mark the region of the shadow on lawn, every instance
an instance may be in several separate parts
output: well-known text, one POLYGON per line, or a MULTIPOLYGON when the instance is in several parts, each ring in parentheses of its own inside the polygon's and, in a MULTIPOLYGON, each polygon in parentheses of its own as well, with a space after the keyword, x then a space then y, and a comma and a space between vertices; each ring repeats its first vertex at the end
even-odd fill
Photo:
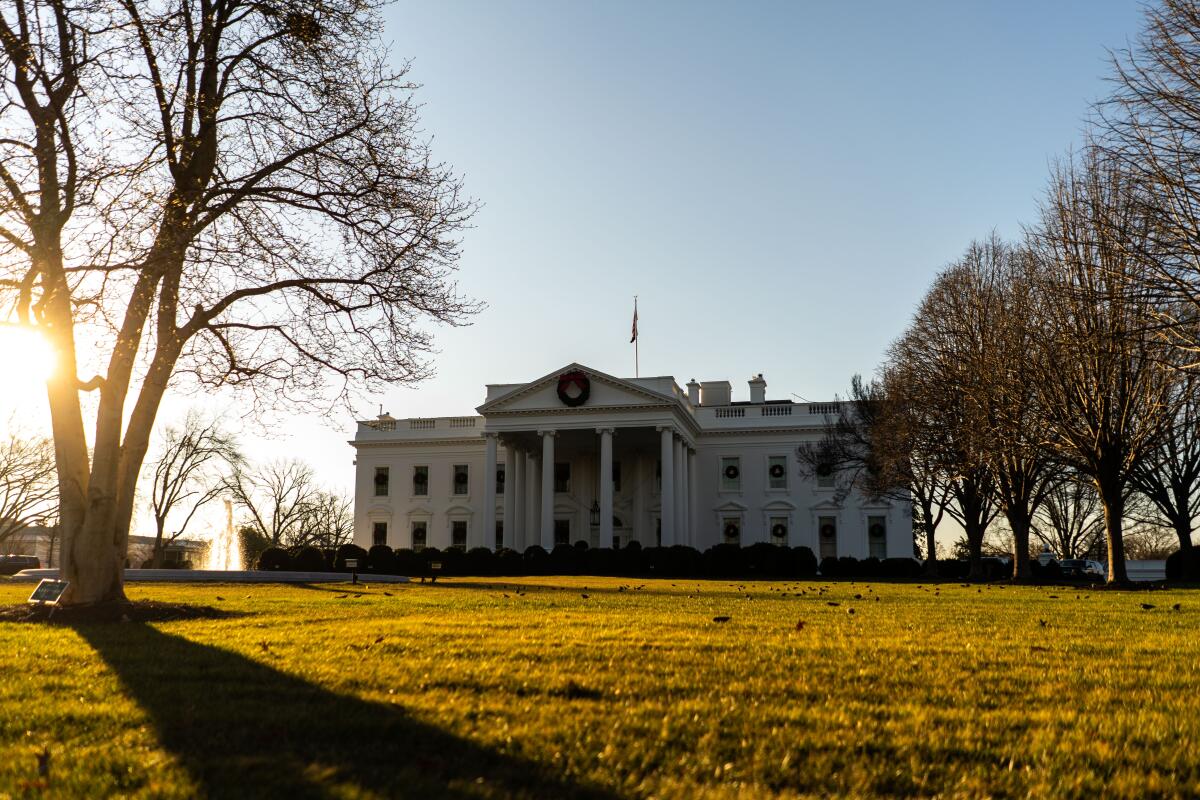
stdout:
MULTIPOLYGON (((612 798, 612 793, 572 782, 527 759, 506 755, 412 718, 401 708, 343 696, 240 655, 136 624, 81 625, 77 629, 116 673, 128 694, 144 709, 155 726, 160 744, 175 756, 209 797, 333 797, 338 785, 349 784, 385 797, 541 797, 612 798)), ((356 662, 347 657, 348 670, 356 662)))

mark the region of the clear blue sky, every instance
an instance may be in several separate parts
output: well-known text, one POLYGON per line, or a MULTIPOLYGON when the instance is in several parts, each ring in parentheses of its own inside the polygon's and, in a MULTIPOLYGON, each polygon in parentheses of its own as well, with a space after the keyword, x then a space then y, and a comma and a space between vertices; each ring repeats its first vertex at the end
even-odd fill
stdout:
POLYGON ((469 413, 482 399, 482 384, 530 379, 575 360, 621 376, 634 373, 629 331, 633 294, 640 295, 641 373, 733 380, 735 397, 746 395, 745 378, 762 371, 771 397, 827 398, 844 391, 853 372, 871 373, 939 268, 993 228, 1008 236, 1033 217, 1049 161, 1079 141, 1089 102, 1105 91, 1106 47, 1120 47, 1140 27, 1140 7, 1134 2, 707 3, 659 2, 401 2, 389 9, 385 34, 397 59, 410 58, 434 152, 464 174, 468 191, 485 204, 466 240, 460 280, 464 291, 490 304, 470 328, 440 333, 439 375, 416 390, 393 390, 379 400, 396 416, 469 413))

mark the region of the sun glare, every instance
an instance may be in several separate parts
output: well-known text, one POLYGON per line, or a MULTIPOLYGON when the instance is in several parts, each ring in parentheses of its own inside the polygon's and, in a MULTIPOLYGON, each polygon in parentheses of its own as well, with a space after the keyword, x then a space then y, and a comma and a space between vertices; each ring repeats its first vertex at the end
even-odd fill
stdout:
POLYGON ((18 327, 0 326, 0 407, 22 406, 45 395, 44 383, 53 371, 55 359, 53 350, 43 337, 35 331, 18 327))

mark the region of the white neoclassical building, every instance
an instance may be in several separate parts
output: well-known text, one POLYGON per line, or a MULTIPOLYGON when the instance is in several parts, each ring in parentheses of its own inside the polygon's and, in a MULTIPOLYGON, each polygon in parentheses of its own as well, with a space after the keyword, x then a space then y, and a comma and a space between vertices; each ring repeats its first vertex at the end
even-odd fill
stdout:
POLYGON ((617 378, 576 363, 526 383, 487 385, 485 401, 473 416, 396 419, 387 414, 358 424, 356 438, 355 542, 365 548, 380 543, 395 547, 546 547, 585 540, 593 547, 620 547, 635 540, 644 546, 682 544, 702 550, 723 541, 747 545, 758 542, 810 547, 817 556, 902 557, 913 555, 910 504, 839 495, 832 477, 808 477, 800 470, 797 449, 819 440, 838 405, 766 399, 762 375, 750 379, 748 400, 734 401, 729 381, 689 382, 684 390, 671 377, 617 378))

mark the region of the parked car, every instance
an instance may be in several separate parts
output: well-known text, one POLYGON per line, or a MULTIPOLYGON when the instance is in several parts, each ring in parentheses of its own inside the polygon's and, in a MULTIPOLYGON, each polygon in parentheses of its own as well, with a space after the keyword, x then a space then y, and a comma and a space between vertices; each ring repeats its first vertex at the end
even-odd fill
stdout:
POLYGON ((10 555, 0 556, 0 575, 14 575, 22 570, 31 569, 37 569, 41 568, 40 560, 36 556, 24 555, 10 555))
POLYGON ((1106 568, 1097 561, 1080 559, 1065 559, 1059 563, 1064 577, 1087 579, 1096 579, 1103 580, 1106 576, 1106 568))

